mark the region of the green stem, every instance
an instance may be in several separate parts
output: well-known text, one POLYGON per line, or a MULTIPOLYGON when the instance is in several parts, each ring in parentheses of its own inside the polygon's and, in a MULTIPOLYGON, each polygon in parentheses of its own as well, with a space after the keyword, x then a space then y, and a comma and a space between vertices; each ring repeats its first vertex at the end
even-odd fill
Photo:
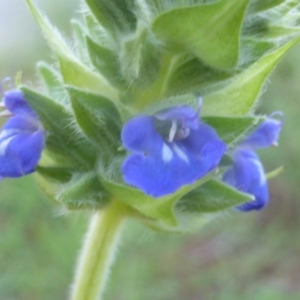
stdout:
POLYGON ((100 300, 109 274, 109 270, 114 260, 117 243, 121 227, 126 216, 126 213, 121 203, 115 201, 110 206, 103 210, 94 214, 91 219, 90 226, 87 233, 82 252, 80 256, 74 282, 72 287, 71 300, 100 300))

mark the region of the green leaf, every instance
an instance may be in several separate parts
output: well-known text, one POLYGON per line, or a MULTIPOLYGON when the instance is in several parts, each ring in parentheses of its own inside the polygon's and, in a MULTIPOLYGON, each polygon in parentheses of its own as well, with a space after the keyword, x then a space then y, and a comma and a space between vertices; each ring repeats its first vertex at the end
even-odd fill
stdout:
POLYGON ((91 39, 90 37, 86 37, 87 46, 91 61, 96 68, 113 84, 118 86, 123 85, 125 82, 121 75, 119 62, 118 57, 116 53, 110 49, 102 46, 91 39))
POLYGON ((170 46, 170 47, 188 51, 194 54, 210 66, 220 69, 228 69, 233 68, 237 65, 239 58, 239 48, 241 28, 249 0, 222 0, 215 3, 174 9, 159 15, 153 24, 153 30, 157 37, 170 46))
POLYGON ((192 213, 209 213, 216 212, 230 208, 249 201, 254 200, 254 196, 247 194, 241 192, 217 180, 211 179, 199 187, 193 190, 181 198, 176 205, 176 210, 179 214, 187 212, 192 213))
POLYGON ((38 63, 37 67, 43 79, 48 90, 49 97, 56 101, 57 102, 66 106, 68 106, 69 105, 67 92, 64 87, 60 73, 56 71, 53 67, 44 62, 39 62, 41 63, 38 63))
MULTIPOLYGON (((276 40, 281 39, 288 36, 295 35, 299 35, 300 33, 300 28, 295 27, 279 26, 271 26, 269 29, 268 33, 264 36, 262 37, 265 39, 276 40)), ((299 18, 300 20, 300 17, 299 18)))
POLYGON ((65 205, 67 208, 72 210, 77 209, 101 209, 109 203, 109 197, 105 191, 102 187, 96 174, 91 172, 92 173, 74 174, 71 180, 67 183, 60 186, 60 189, 56 196, 57 201, 65 205))
POLYGON ((27 3, 32 13, 43 32, 46 39, 49 45, 53 52, 57 55, 59 62, 61 70, 62 76, 66 84, 72 85, 80 88, 84 88, 94 92, 102 95, 114 101, 117 101, 117 92, 107 81, 101 74, 95 73, 89 69, 78 60, 74 55, 61 36, 57 30, 53 28, 45 17, 46 16, 42 16, 31 0, 26 0, 27 3))
POLYGON ((168 80, 166 91, 166 96, 187 93, 194 92, 203 92, 208 89, 212 86, 227 79, 233 75, 231 73, 218 70, 212 68, 204 64, 201 60, 196 57, 192 56, 188 56, 185 60, 178 64, 171 74, 168 80))
POLYGON ((211 179, 199 187, 186 194, 175 204, 174 209, 177 222, 177 226, 173 227, 166 224, 159 223, 152 220, 143 220, 144 223, 153 230, 166 232, 181 233, 189 232, 197 230, 219 215, 217 213, 236 206, 245 202, 253 200, 253 196, 248 194, 242 193, 219 181, 211 179))
POLYGON ((242 38, 241 45, 241 51, 240 64, 239 68, 245 68, 252 64, 266 54, 276 47, 276 44, 272 41, 260 40, 256 38, 248 37, 250 38, 242 38))
POLYGON ((138 89, 144 88, 150 85, 156 79, 161 66, 161 52, 159 43, 156 41, 154 39, 146 28, 139 28, 135 34, 123 40, 121 46, 119 62, 120 61, 122 75, 127 81, 130 85, 134 85, 138 87, 138 89))
POLYGON ((65 107, 50 99, 26 87, 21 87, 22 90, 25 96, 26 100, 32 108, 38 115, 42 123, 47 135, 46 143, 46 147, 50 152, 55 154, 57 158, 61 157, 65 161, 71 162, 76 165, 80 169, 87 169, 94 165, 97 157, 97 151, 92 144, 82 137, 79 136, 79 128, 76 128, 72 122, 72 116, 65 107))
POLYGON ((230 116, 247 114, 254 106, 263 86, 264 81, 285 53, 300 40, 299 37, 289 42, 272 52, 264 56, 253 64, 243 72, 236 76, 229 85, 215 92, 205 96, 205 105, 203 108, 203 115, 217 115, 230 116))
POLYGON ((76 53, 80 60, 85 64, 89 66, 93 66, 92 65, 87 48, 86 40, 85 37, 87 34, 86 29, 82 23, 76 20, 72 20, 71 23, 72 26, 76 49, 76 53))
POLYGON ((100 75, 90 70, 80 63, 74 60, 68 58, 60 57, 59 59, 60 69, 65 82, 67 85, 71 85, 75 87, 85 89, 103 96, 106 97, 115 103, 118 103, 117 91, 113 88, 105 83, 100 75))
POLYGON ((252 1, 251 6, 250 5, 251 12, 261 12, 267 10, 268 10, 277 6, 280 5, 286 1, 287 0, 254 0, 256 1, 252 1))
POLYGON ((143 193, 142 191, 126 185, 122 183, 117 182, 112 180, 110 173, 109 175, 105 172, 99 172, 100 180, 104 187, 115 197, 126 204, 140 212, 144 217, 149 218, 156 221, 164 226, 169 226, 173 227, 177 226, 177 221, 176 217, 174 213, 174 205, 181 197, 189 192, 195 188, 201 185, 208 180, 212 176, 209 174, 199 180, 195 183, 191 185, 186 185, 179 189, 176 193, 162 197, 158 198, 154 198, 143 193))
POLYGON ((86 0, 86 2, 90 8, 90 9, 102 26, 106 28, 112 35, 117 35, 118 32, 129 32, 134 30, 136 26, 137 21, 134 12, 134 0, 86 0))
POLYGON ((76 121, 82 130, 90 140, 96 144, 99 152, 103 152, 107 154, 111 154, 116 153, 118 148, 120 145, 120 135, 122 126, 122 122, 117 109, 109 100, 103 97, 80 90, 79 90, 70 87, 69 92, 73 110, 75 114, 76 121))
POLYGON ((262 118, 252 117, 203 117, 202 120, 206 123, 213 127, 217 132, 220 138, 228 145, 234 143, 238 141, 250 130, 261 121, 262 118))

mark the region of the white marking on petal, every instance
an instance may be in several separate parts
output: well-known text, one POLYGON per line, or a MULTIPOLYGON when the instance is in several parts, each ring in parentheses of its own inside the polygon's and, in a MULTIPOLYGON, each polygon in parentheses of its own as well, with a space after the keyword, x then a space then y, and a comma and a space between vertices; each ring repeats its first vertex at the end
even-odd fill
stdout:
POLYGON ((167 141, 171 142, 173 141, 176 134, 177 128, 177 123, 176 121, 172 121, 172 125, 169 133, 169 140, 167 141))
POLYGON ((256 166, 259 173, 259 181, 260 179, 259 184, 260 186, 264 185, 266 182, 266 178, 264 170, 261 163, 256 159, 250 159, 252 163, 256 166))
POLYGON ((168 145, 164 143, 163 145, 162 152, 162 158, 164 162, 168 162, 173 158, 173 154, 172 151, 168 145))
POLYGON ((7 147, 8 145, 11 141, 11 140, 15 138, 15 136, 12 136, 6 139, 1 142, 0 143, 0 155, 4 155, 7 147))
POLYGON ((7 137, 12 135, 16 135, 20 133, 21 131, 18 129, 5 129, 7 130, 3 130, 0 134, 0 142, 1 144, 1 140, 5 139, 7 137))
POLYGON ((189 164, 189 159, 187 155, 185 154, 183 150, 179 148, 175 143, 173 146, 174 150, 178 156, 188 164, 189 164))

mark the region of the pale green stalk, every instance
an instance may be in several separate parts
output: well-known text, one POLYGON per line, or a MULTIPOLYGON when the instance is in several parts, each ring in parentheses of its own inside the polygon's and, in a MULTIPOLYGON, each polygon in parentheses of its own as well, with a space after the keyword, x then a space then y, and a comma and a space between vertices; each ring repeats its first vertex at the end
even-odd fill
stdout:
POLYGON ((100 300, 108 277, 110 268, 114 260, 121 227, 126 217, 126 210, 120 202, 113 202, 109 207, 96 213, 92 216, 90 224, 79 260, 71 293, 70 300, 100 300))

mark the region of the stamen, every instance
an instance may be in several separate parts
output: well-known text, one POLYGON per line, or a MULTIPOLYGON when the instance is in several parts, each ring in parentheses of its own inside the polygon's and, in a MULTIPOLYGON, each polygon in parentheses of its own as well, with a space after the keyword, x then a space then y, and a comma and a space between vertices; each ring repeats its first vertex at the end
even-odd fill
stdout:
POLYGON ((172 125, 170 129, 168 141, 171 142, 173 142, 175 136, 177 131, 177 123, 174 119, 172 122, 172 125))
POLYGON ((188 164, 189 164, 189 159, 185 152, 181 149, 174 143, 173 148, 177 155, 184 161, 188 164))
POLYGON ((202 107, 203 101, 203 97, 200 95, 199 94, 198 101, 198 105, 195 115, 196 116, 198 117, 200 114, 202 107))

